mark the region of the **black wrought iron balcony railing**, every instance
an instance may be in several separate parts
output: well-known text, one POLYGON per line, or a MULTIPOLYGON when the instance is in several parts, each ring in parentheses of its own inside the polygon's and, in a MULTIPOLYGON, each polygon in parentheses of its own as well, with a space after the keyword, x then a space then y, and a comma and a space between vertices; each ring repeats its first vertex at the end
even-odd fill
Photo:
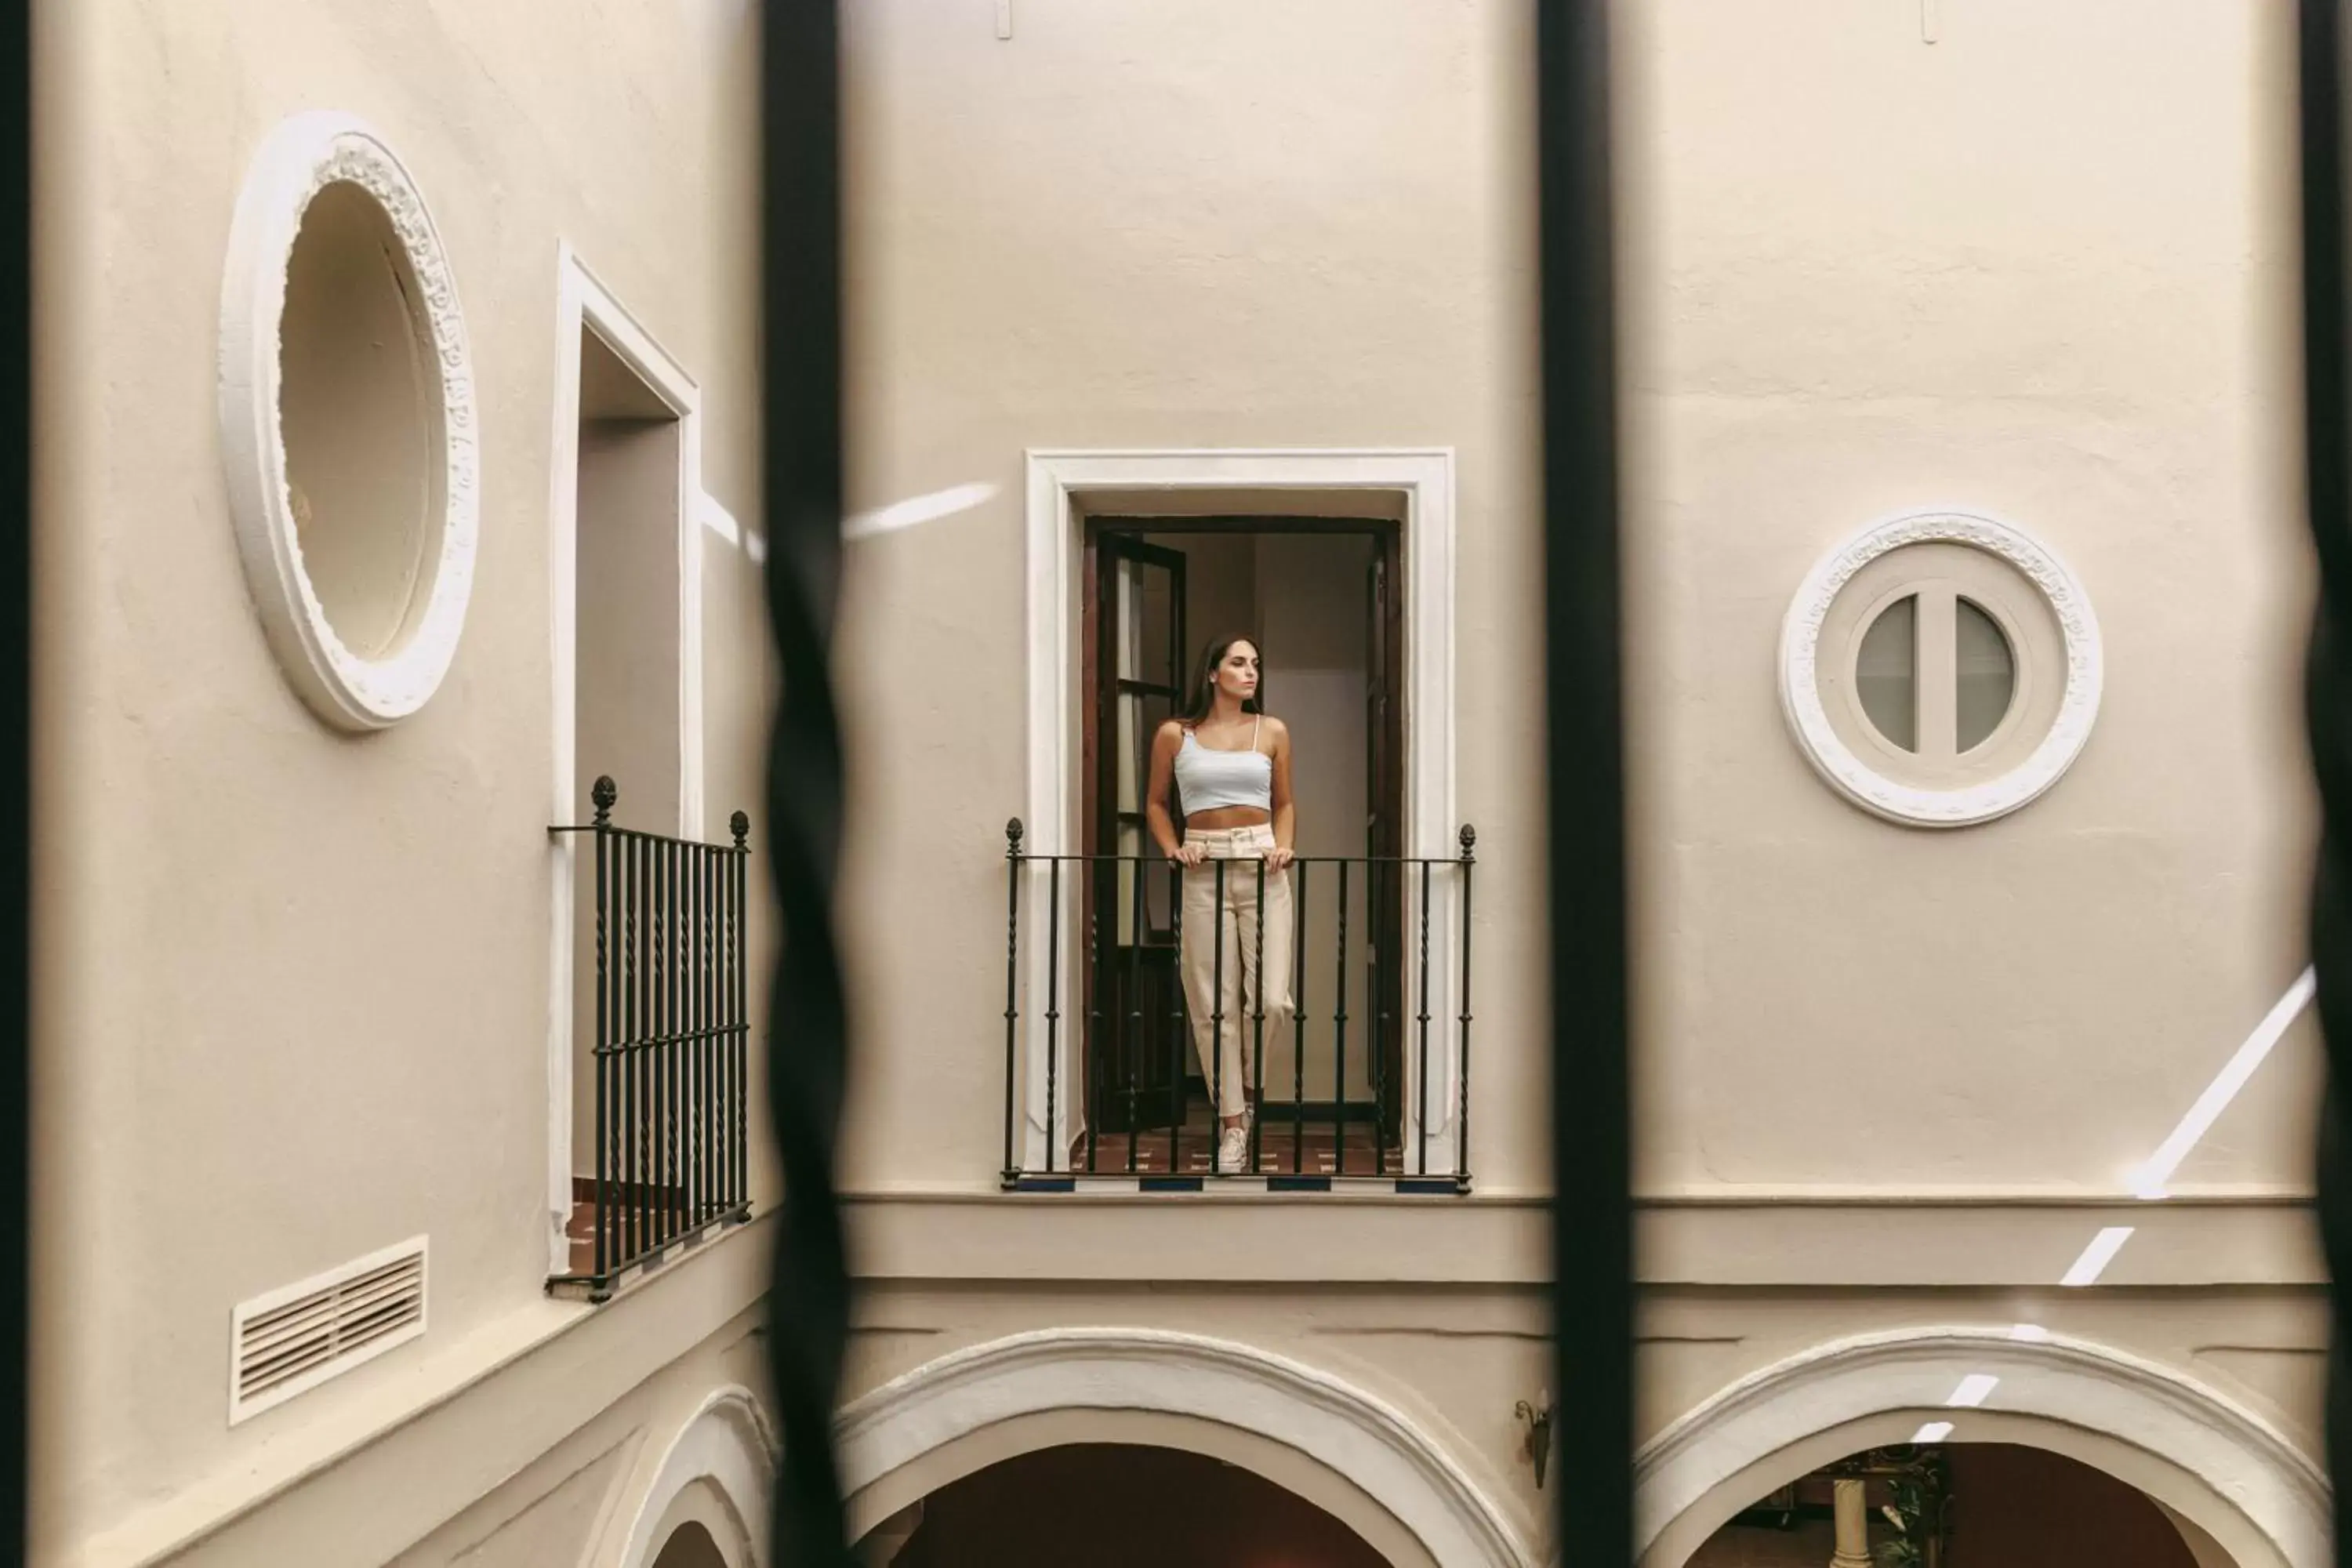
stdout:
POLYGON ((593 784, 592 823, 551 830, 589 836, 594 879, 593 985, 589 1018, 588 1082, 573 1085, 593 1128, 593 1173, 575 1176, 571 1269, 550 1283, 602 1300, 627 1272, 709 1232, 749 1218, 749 1017, 744 951, 749 820, 740 810, 730 817, 731 844, 707 843, 624 828, 611 821, 618 788, 606 775, 593 784))
POLYGON ((1462 826, 1454 857, 1302 857, 1276 874, 1260 858, 1212 859, 1184 869, 1157 856, 1030 853, 1020 820, 1008 823, 1003 1188, 1059 1193, 1103 1184, 1181 1193, 1217 1184, 1318 1192, 1375 1182, 1406 1193, 1466 1194, 1471 1184, 1468 1120, 1475 829, 1462 826), (1244 1113, 1245 1153, 1220 1150, 1221 1127, 1237 1107, 1244 1113))

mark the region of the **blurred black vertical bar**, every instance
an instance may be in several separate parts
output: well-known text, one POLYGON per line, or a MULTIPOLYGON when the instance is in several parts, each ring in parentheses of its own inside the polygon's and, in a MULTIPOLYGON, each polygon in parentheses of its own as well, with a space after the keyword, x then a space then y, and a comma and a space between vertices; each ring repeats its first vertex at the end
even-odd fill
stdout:
POLYGON ((1614 393, 1607 0, 1538 0, 1538 142, 1550 938, 1553 1067, 1556 1487, 1560 1562, 1623 1567, 1633 1561, 1632 1507, 1633 1379, 1627 971, 1614 393))
POLYGON ((0 523, 0 1184, 9 1193, 8 1237, 0 1253, 0 1559, 21 1561, 26 1539, 29 1316, 31 1022, 32 670, 32 454, 35 437, 31 396, 31 138, 29 6, 0 4, 0 110, 9 121, 0 154, 0 210, 7 218, 0 246, 0 331, 6 342, 0 366, 0 502, 16 521, 0 523))
MULTIPOLYGON (((1293 1142, 1291 1173, 1295 1175, 1306 1175, 1303 1148, 1304 1110, 1305 1039, 1308 1016, 1307 993, 1309 988, 1307 932, 1308 865, 1304 861, 1295 861, 1294 936, 1291 949, 1292 967, 1294 1045, 1293 1142)), ((1341 1097, 1335 1092, 1335 1109, 1341 1097)))
MULTIPOLYGON (((2347 409, 2347 260, 2344 218, 2343 37, 2338 0, 2301 0, 2299 48, 2307 501, 2320 581, 2306 658, 2306 721, 2323 817, 2312 892, 2309 935, 2329 1080, 2321 1109, 2317 1181, 2322 1238, 2332 1281, 2352 1277, 2352 1131, 2344 1124, 2352 1033, 2352 672, 2347 634, 2352 634, 2352 482, 2347 482, 2352 409, 2347 409)), ((2336 1511, 2335 1561, 2352 1565, 2352 1532, 2345 1513, 2347 1485, 2352 1487, 2352 1317, 2340 1287, 2331 1292, 2332 1331, 2326 1400, 2326 1441, 2336 1511)))
POLYGON ((781 681, 768 757, 769 856, 781 923, 767 1049, 767 1105, 781 1169, 782 1221, 771 1296, 769 1349, 782 1447, 771 1558, 776 1568, 847 1568, 850 1559, 831 1426, 848 1324, 849 1286, 833 1174, 846 1066, 848 1017, 832 916, 842 828, 842 748, 828 664, 840 579, 843 512, 839 24, 832 0, 779 0, 762 9, 763 484, 768 532, 767 597, 781 681))

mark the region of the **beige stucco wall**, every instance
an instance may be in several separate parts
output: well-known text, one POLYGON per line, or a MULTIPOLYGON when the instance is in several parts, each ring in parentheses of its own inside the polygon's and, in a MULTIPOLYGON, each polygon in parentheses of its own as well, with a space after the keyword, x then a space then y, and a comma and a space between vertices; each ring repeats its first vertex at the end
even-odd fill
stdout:
MULTIPOLYGON (((2263 8, 1985 5, 1954 16, 1933 45, 1906 7, 1822 0, 1735 16, 1696 3, 1629 8, 1620 36, 1629 650, 1645 1185, 2117 1190, 2299 968, 2303 801, 2293 704, 2299 617, 2285 23, 2263 8), (1772 689, 1780 618, 1815 557, 1866 521, 1945 505, 1989 510, 2043 537, 2087 584, 2105 636, 2106 701, 2088 752, 2049 797, 1990 826, 1938 835, 1878 823, 1826 790, 1789 740, 1772 689)), ((1526 42, 1507 5, 1223 12, 1030 0, 1011 38, 905 4, 857 7, 849 28, 855 492, 868 504, 978 479, 1001 488, 979 510, 859 547, 845 639, 865 802, 850 885, 866 962, 920 951, 936 984, 897 988, 870 974, 852 1179, 897 1185, 985 1182, 1001 1099, 1000 826, 1024 798, 1021 461, 1024 448, 1446 445, 1458 452, 1459 813, 1482 831, 1475 1168, 1489 1192, 1543 1184, 1535 753, 1526 42)), ((2297 1035, 2182 1174, 2187 1183, 2296 1188, 2313 1053, 2297 1035)))
POLYGON ((888 0, 847 8, 851 487, 859 508, 975 480, 999 487, 984 508, 856 546, 841 639, 859 802, 847 877, 865 1006, 846 1176, 853 1184, 985 1186, 1000 1163, 1003 987, 1003 827, 1025 802, 1023 453, 1032 447, 1455 447, 1460 615, 1478 631, 1458 638, 1458 814, 1481 830, 1480 1019, 1496 1021, 1473 1089, 1481 1180, 1511 1191, 1540 1182, 1547 1134, 1533 1082, 1539 910, 1532 487, 1528 42, 1517 6, 1415 3, 1162 5, 1022 0, 1011 41, 996 39, 992 7, 888 0), (925 984, 892 984, 894 954, 920 953, 925 984))
MULTIPOLYGON (((1540 1213, 1547 1176, 1529 38, 1508 0, 1019 0, 1009 41, 993 6, 871 0, 847 8, 851 504, 987 481, 974 510, 856 545, 841 637, 854 841, 845 869, 859 1049, 844 1174, 867 1283, 852 1394, 959 1343, 1109 1321, 1217 1332, 1327 1366, 1377 1389, 1533 1531, 1540 1502, 1509 1417, 1542 1384, 1540 1213), (1012 1204, 993 1196, 1003 1106, 1003 822, 1025 798, 1023 452, 1038 447, 1451 447, 1455 457, 1458 815, 1480 827, 1477 1066, 1472 1080, 1480 1197, 1437 1203, 1012 1204)), ((1645 1432, 1726 1383, 1809 1343, 1950 1315, 2041 1321, 2189 1370, 2309 1445, 2309 1246, 2294 1205, 2103 1208, 2299 967, 2287 23, 2275 8, 2025 0, 1949 6, 1941 37, 1884 0, 1620 8, 1629 658, 1644 1211, 1645 1432), (1947 836, 1880 824, 1833 797, 1789 742, 1773 698, 1772 645, 1790 594, 1823 549, 1886 512, 1943 504, 2009 516, 2080 572, 2106 636, 2107 703, 2080 766, 2046 800, 1992 826, 1947 836), (2119 1294, 2051 1288, 2099 1225, 2137 1223, 2119 1294), (1853 1214, 1758 1201, 1848 1192, 1853 1214)), ((314 1451, 325 1468, 203 1551, 318 1540, 339 1500, 375 1498, 365 1539, 424 1563, 541 1548, 593 1477, 621 1392, 667 1411, 740 1359, 753 1232, 602 1314, 544 1301, 549 716, 547 521, 558 247, 568 241, 701 384, 704 483, 751 521, 752 227, 742 205, 751 50, 739 10, 111 1, 49 12, 42 543, 44 728, 41 1550, 131 1558, 241 1504, 236 1490, 314 1451), (416 174, 448 243, 472 335, 485 436, 483 551, 467 640, 448 685, 419 718, 359 741, 321 731, 286 689, 241 582, 218 475, 213 391, 220 255, 256 142, 286 113, 322 103, 374 121, 416 174), (400 1352, 232 1432, 223 1409, 227 1314, 235 1301, 416 1231, 430 1233, 432 1332, 400 1352)), ((706 541, 709 819, 755 805, 766 690, 756 578, 741 557, 706 541)), ((2291 1037, 2193 1160, 2184 1180, 2243 1196, 2301 1191, 2311 1041, 2291 1037)))
MULTIPOLYGON (((2291 19, 2270 6, 1989 4, 1948 9, 1937 42, 1921 42, 1916 8, 1826 1, 1762 11, 1680 4, 1627 8, 1622 23, 1625 334, 1640 864, 1643 915, 1643 1175, 1651 1183, 2111 1187, 2159 1141, 2299 969, 2304 803, 2295 700, 2304 592, 2296 479, 2291 19), (1948 504, 2008 517, 2055 547, 2088 585, 2104 631, 2108 681, 2099 724, 2077 767, 2042 802, 1988 827, 1942 836, 1884 826, 1837 801, 1801 763, 1770 699, 1772 648, 1792 584, 1816 554, 1877 517, 1948 504)), ((2183 1180, 2301 1187, 2313 1053, 2297 1039, 2266 1069, 2183 1180)))
MULTIPOLYGON (((1323 1322, 1321 1300, 1223 1297, 1240 1280, 1351 1281, 1406 1319, 1376 1380, 1418 1405, 1521 1509, 1507 1417, 1538 1362, 1462 1351, 1479 1306, 1422 1286, 1486 1279, 1470 1254, 1548 1179, 1540 882, 1529 56, 1522 7, 1500 3, 1165 6, 1021 0, 1010 40, 984 15, 877 0, 850 22, 853 486, 859 506, 985 480, 991 503, 857 548, 844 644, 860 789, 849 879, 865 1006, 847 1173, 877 1291, 866 1378, 983 1332, 899 1290, 983 1279, 993 1326, 1200 1319, 1294 1349, 1323 1322), (1025 799, 1024 449, 1448 446, 1457 457, 1458 792, 1481 849, 1473 1200, 1435 1215, 1341 1206, 990 1206, 1002 1129, 1002 821, 1025 799), (1155 1289, 1106 1297, 1122 1258, 1155 1289), (926 983, 891 984, 910 953, 926 983)), ((2181 1368, 2311 1445, 2315 1278, 2303 1212, 2315 1042, 2299 1026, 2179 1172, 2179 1191, 2252 1204, 2110 1205, 2299 970, 2306 812, 2295 711, 2304 585, 2295 444, 2290 23, 2277 8, 1996 1, 1948 7, 1931 43, 1917 6, 1841 0, 1747 8, 1673 0, 1619 8, 1621 321, 1640 1104, 1645 1432, 1774 1358, 1869 1328, 2035 1321, 2181 1368), (1989 826, 1943 835, 1889 826, 1834 796, 1790 742, 1773 689, 1780 617, 1813 561, 1866 522, 1941 507, 1989 511, 2044 539, 2087 584, 2105 635, 2105 704, 2083 759, 2044 800, 1989 826), (2105 1296, 2055 1289, 2092 1234, 2136 1225, 2105 1296)))
MULTIPOLYGON (((549 837, 552 735, 549 569, 559 243, 567 242, 700 386, 704 483, 738 516, 755 522, 753 367, 749 14, 730 5, 405 6, 267 0, 198 6, 113 0, 44 8, 42 623, 40 1359, 39 1554, 101 1561, 168 1542, 197 1506, 404 1417, 459 1364, 562 1327, 548 1319, 549 837), (282 117, 324 106, 369 120, 404 159, 432 208, 467 315, 482 436, 480 551, 465 638, 446 685, 412 721, 361 739, 329 732, 291 694, 263 640, 241 571, 225 496, 214 399, 224 249, 248 158, 282 117), (431 1242, 430 1330, 419 1342, 231 1430, 226 1417, 230 1309, 238 1301, 422 1232, 431 1242)), ((758 806, 766 682, 755 567, 712 534, 704 563, 708 819, 758 806)), ((482 1428, 483 1455, 514 1434, 482 1428)))
MULTIPOLYGON (((854 1402, 963 1352, 1041 1330, 1141 1329, 1206 1337, 1307 1366, 1403 1415, 1415 1433, 1459 1467, 1515 1533, 1539 1549, 1549 1527, 1514 1406, 1556 1393, 1544 1256, 1549 1217, 1538 1204, 1219 1199, 918 1198, 901 1196, 854 1204, 863 1293, 843 1397, 854 1402)), ((2149 1374, 2188 1387, 2190 1406, 2246 1413, 2306 1456, 2318 1453, 2326 1319, 2315 1247, 2291 1206, 2189 1203, 2149 1213, 2109 1292, 2053 1289, 2047 1280, 2093 1228, 2132 1214, 2085 1205, 1916 1206, 1863 1202, 1742 1214, 1718 1205, 1655 1205, 1643 1211, 1636 1443, 1648 1449, 1680 1418, 1740 1382, 1855 1337, 1964 1330, 2000 1336, 2025 1321, 2056 1340, 2121 1349, 2135 1363, 2116 1386, 2145 1388, 2149 1374)), ((1868 1439, 1898 1442, 1930 1416, 1956 1417, 1961 1438, 2071 1443, 2066 1426, 2085 1426, 2104 1446, 2085 1457, 2148 1485, 2171 1460, 2148 1434, 2021 1411, 2004 1395, 1984 1412, 1937 1410, 1946 1386, 1888 1411, 1901 1429, 1868 1439)), ((1209 1429, 1126 1439, 1180 1443, 1264 1469, 1249 1410, 1236 1405, 1209 1429)), ((954 1468, 1022 1450, 1011 1434, 976 1457, 951 1444, 911 1468, 935 1486, 954 1468)), ((868 1523, 911 1500, 904 1481, 870 1482, 853 1511, 868 1523)), ((954 1431, 961 1392, 948 1388, 924 1410, 935 1431, 954 1431)), ((2191 1490, 2200 1512, 2250 1529, 2235 1511, 2191 1490)), ((2022 1382, 2043 1352, 2021 1346, 2010 1379, 2022 1382)), ((1351 1523, 1385 1516, 1341 1497, 1334 1504, 1351 1523)), ((1757 1495, 1837 1454, 1822 1454, 1758 1485, 1757 1495)))

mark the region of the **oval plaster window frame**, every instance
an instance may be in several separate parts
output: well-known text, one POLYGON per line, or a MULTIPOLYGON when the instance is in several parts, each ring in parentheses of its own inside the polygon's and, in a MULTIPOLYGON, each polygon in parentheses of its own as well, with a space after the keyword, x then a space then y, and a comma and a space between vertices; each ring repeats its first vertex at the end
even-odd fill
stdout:
POLYGON ((283 121, 262 143, 251 165, 234 218, 222 294, 218 414, 232 513, 248 584, 263 627, 289 681, 322 720, 350 731, 383 729, 417 712, 436 691, 455 658, 469 602, 478 539, 478 441, 468 340, 444 247, 415 181, 384 140, 350 114, 320 110, 283 121), (355 653, 336 631, 303 564, 289 489, 279 399, 282 374, 280 331, 293 248, 312 198, 339 182, 357 188, 380 206, 415 279, 415 324, 437 375, 443 481, 438 546, 419 571, 431 574, 425 606, 404 639, 382 658, 355 653))
POLYGON ((1989 822, 2028 805, 2051 788, 2080 755, 2098 713, 2105 674, 2098 624, 2082 583, 2050 548, 2011 524, 1969 512, 1932 511, 1906 515, 1868 525, 1824 555, 1806 576, 1784 617, 1779 663, 1780 705, 1799 748, 1823 779, 1848 800, 1885 820, 1913 826, 1959 827, 1989 822), (1838 733, 1824 706, 1818 669, 1822 629, 1843 589, 1859 572, 1881 558, 1909 545, 1947 542, 1980 550, 2014 569, 2041 594, 2056 620, 2063 645, 2064 683, 2052 726, 2021 763, 1993 778, 1954 789, 1936 789, 1898 782, 1868 764, 1838 733))

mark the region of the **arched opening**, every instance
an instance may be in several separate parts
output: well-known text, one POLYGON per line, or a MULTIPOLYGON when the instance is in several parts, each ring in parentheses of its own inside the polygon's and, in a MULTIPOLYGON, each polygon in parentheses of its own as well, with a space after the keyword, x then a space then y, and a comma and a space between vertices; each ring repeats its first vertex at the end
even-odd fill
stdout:
POLYGON ((1806 1474, 1759 1498, 1700 1544, 1683 1568, 1815 1568, 1832 1562, 1921 1568, 2073 1568, 2084 1563, 2128 1563, 2135 1568, 2239 1568, 2236 1561, 2210 1536, 2133 1485, 2090 1464, 2035 1445, 2001 1442, 1962 1442, 1863 1451, 1806 1474))
POLYGON ((652 1568, 729 1568, 727 1558, 708 1529, 700 1521, 688 1521, 670 1533, 655 1559, 652 1568))
MULTIPOLYGON (((1643 1568, 1685 1568, 1725 1525, 1762 1499, 1858 1454, 1916 1444, 2013 1446, 2063 1456, 2137 1491, 2171 1520, 2198 1568, 2320 1568, 2331 1561, 2326 1481, 2312 1458, 2264 1418, 2176 1369, 2099 1344, 2037 1331, 1941 1326, 1896 1331, 1816 1346, 1742 1379, 1684 1414, 1645 1446, 1637 1462, 1636 1512, 1643 1568)), ((2000 1486, 1999 1469, 1985 1472, 1990 1485, 2000 1486)))
POLYGON ((919 1521, 894 1549, 867 1546, 862 1560, 872 1568, 988 1568, 1109 1562, 1147 1568, 1214 1563, 1246 1568, 1385 1568, 1386 1559, 1343 1522, 1296 1494, 1240 1466, 1181 1449, 1128 1444, 1076 1443, 1034 1450, 987 1466, 943 1487, 922 1500, 919 1521))
POLYGON ((749 1390, 730 1385, 712 1393, 670 1440, 632 1507, 616 1513, 607 1542, 593 1554, 593 1561, 616 1563, 619 1568, 765 1568, 769 1492, 777 1452, 761 1408, 749 1390))

